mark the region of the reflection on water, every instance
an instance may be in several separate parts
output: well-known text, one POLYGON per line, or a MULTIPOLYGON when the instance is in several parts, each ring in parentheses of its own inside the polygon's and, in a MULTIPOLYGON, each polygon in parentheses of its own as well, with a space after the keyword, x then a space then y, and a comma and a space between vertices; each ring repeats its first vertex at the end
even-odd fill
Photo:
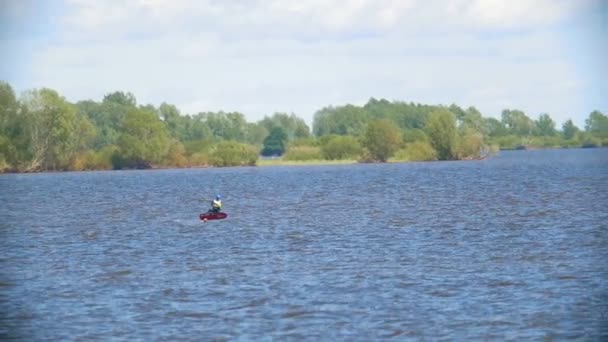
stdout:
POLYGON ((0 337, 31 340, 94 339, 232 339, 348 339, 365 340, 396 337, 416 339, 606 339, 608 298, 608 210, 608 149, 506 152, 485 161, 394 164, 137 171, 8 175, 0 176, 0 218, 0 337), (201 223, 197 215, 208 206, 207 198, 221 192, 229 220, 201 223))

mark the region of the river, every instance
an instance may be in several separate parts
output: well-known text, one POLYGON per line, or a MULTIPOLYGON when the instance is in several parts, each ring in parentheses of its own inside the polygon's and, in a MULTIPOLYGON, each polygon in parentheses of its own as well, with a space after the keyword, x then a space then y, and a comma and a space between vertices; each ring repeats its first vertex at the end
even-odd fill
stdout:
POLYGON ((339 340, 525 340, 560 339, 608 340, 608 149, 574 149, 570 150, 506 151, 482 161, 339 165, 18 174, 0 175, 0 339, 35 341, 62 340, 339 340), (221 193, 228 219, 203 223, 197 218, 216 193, 221 193))

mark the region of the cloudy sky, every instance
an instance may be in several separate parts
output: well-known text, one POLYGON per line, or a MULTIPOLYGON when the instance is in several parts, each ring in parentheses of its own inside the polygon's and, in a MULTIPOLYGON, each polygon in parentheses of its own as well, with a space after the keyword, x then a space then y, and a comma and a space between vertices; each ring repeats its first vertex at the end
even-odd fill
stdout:
POLYGON ((371 97, 430 104, 457 104, 463 107, 475 106, 486 116, 499 117, 503 108, 519 108, 535 119, 540 113, 548 113, 560 124, 570 117, 581 127, 591 110, 608 110, 608 1, 598 0, 435 0, 265 0, 58 0, 38 1, 0 0, 0 79, 9 82, 17 92, 37 87, 52 87, 71 101, 87 99, 100 100, 106 93, 117 90, 131 91, 140 103, 173 103, 185 113, 205 111, 240 111, 252 122, 276 112, 293 112, 311 124, 313 113, 326 105, 363 104, 371 97))

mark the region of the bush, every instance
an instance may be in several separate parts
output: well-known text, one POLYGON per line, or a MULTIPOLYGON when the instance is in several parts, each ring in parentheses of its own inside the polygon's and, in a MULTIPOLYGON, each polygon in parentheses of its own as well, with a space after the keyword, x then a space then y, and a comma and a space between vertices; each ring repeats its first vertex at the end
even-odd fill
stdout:
POLYGON ((358 157, 361 153, 361 147, 357 139, 352 136, 334 136, 324 143, 321 148, 321 154, 324 159, 332 160, 349 159, 354 159, 358 157))
POLYGON ((385 162, 398 150, 402 142, 402 133, 391 121, 384 119, 383 120, 373 121, 368 124, 363 140, 363 144, 367 151, 363 157, 367 161, 374 161, 385 162))
POLYGON ((430 144, 429 142, 423 141, 415 141, 417 142, 408 143, 405 148, 399 150, 396 154, 394 160, 405 161, 430 161, 437 160, 437 153, 430 144))
POLYGON ((418 141, 424 141, 428 142, 429 141, 429 137, 427 135, 422 129, 418 129, 414 128, 415 129, 408 129, 404 131, 403 136, 403 141, 405 144, 412 143, 418 141))
POLYGON ((296 161, 317 160, 321 159, 321 151, 319 147, 311 146, 298 146, 294 147, 290 147, 282 157, 283 160, 292 161, 296 161))
POLYGON ((511 150, 520 148, 523 144, 523 139, 520 137, 513 135, 506 135, 508 136, 503 136, 494 138, 491 142, 495 144, 499 145, 500 149, 503 150, 511 150))
POLYGON ((185 153, 188 155, 193 155, 197 153, 210 153, 212 148, 213 148, 213 141, 209 139, 202 139, 198 140, 190 141, 184 143, 185 153))
POLYGON ((555 148, 559 147, 563 144, 562 139, 556 136, 538 136, 540 137, 535 137, 531 138, 529 143, 532 147, 541 148, 555 148))
POLYGON ((250 166, 256 165, 258 157, 258 150, 252 146, 232 141, 223 141, 216 145, 216 147, 211 157, 211 165, 220 167, 249 165, 250 166))
POLYGON ((168 152, 165 158, 165 165, 173 167, 183 167, 188 166, 188 161, 185 155, 185 149, 182 143, 174 139, 170 144, 168 152))
POLYGON ((94 165, 95 151, 87 151, 83 152, 77 154, 73 156, 68 165, 68 171, 79 171, 90 170, 94 169, 94 165))
POLYGON ((188 160, 190 166, 208 166, 209 164, 209 154, 200 152, 202 153, 195 153, 190 156, 188 160))
POLYGON ((296 147, 301 146, 314 146, 318 147, 320 144, 320 140, 313 137, 310 137, 306 138, 299 138, 292 141, 288 143, 288 148, 296 147))
POLYGON ((460 136, 457 142, 456 147, 456 155, 458 159, 477 159, 481 157, 482 151, 485 147, 483 135, 477 132, 469 131, 460 136))

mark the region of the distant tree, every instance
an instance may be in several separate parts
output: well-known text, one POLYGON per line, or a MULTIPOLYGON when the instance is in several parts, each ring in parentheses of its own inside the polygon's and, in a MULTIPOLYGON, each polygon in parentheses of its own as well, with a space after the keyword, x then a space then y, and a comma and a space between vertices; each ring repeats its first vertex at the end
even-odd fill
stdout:
POLYGON ((468 113, 458 106, 454 104, 453 104, 449 106, 448 110, 454 114, 457 121, 460 124, 464 123, 466 117, 468 113))
POLYGON ((238 112, 233 112, 227 113, 221 111, 217 113, 209 112, 200 114, 199 118, 201 118, 210 129, 214 137, 224 140, 230 140, 244 142, 247 134, 247 123, 243 114, 238 112))
POLYGON ((246 136, 245 141, 249 144, 259 145, 263 144, 264 139, 268 136, 269 132, 264 126, 259 123, 248 123, 246 130, 246 136))
POLYGON ((541 114, 538 120, 535 121, 535 127, 534 131, 535 135, 540 136, 553 136, 556 134, 555 123, 548 114, 541 114))
POLYGON ((275 127, 279 127, 283 129, 287 136, 290 141, 295 139, 306 138, 310 135, 310 130, 304 121, 304 120, 298 117, 293 113, 289 115, 285 113, 275 113, 270 117, 266 117, 258 123, 265 128, 269 132, 275 127))
POLYGON ((273 127, 269 134, 264 140, 263 144, 263 148, 261 154, 265 156, 279 156, 283 154, 286 149, 287 135, 283 129, 279 127, 273 127))
POLYGON ((576 127, 573 123, 571 119, 568 119, 562 126, 562 132, 564 139, 569 140, 574 138, 579 131, 578 127, 576 127))
POLYGON ((12 87, 7 83, 0 81, 0 171, 7 168, 14 167, 19 160, 20 149, 25 149, 26 146, 20 146, 18 142, 23 135, 22 130, 22 123, 18 121, 19 109, 19 105, 12 87))
POLYGON ((430 114, 426 125, 425 130, 430 139, 431 146, 437 151, 438 160, 449 160, 454 158, 454 148, 456 147, 457 137, 456 120, 454 114, 446 109, 438 109, 430 114))
POLYGON ((231 166, 252 166, 256 164, 258 157, 258 150, 252 146, 232 141, 221 141, 216 147, 211 159, 212 165, 222 167, 231 166))
MULTIPOLYGON (((160 117, 163 121, 170 135, 174 138, 185 140, 186 135, 185 128, 185 123, 181 116, 179 111, 176 106, 164 102, 158 107, 158 112, 160 117)), ((155 110, 147 110, 152 112, 155 110)))
POLYGON ((394 123, 386 119, 371 121, 368 125, 363 138, 363 145, 369 152, 369 156, 373 161, 386 162, 399 148, 402 141, 401 138, 401 131, 396 127, 394 123))
POLYGON ((502 113, 502 122, 512 135, 513 134, 520 136, 528 136, 531 134, 533 126, 533 122, 523 111, 517 110, 513 110, 505 109, 502 113))
POLYGON ((126 115, 121 128, 121 134, 118 140, 118 151, 113 161, 115 168, 148 168, 155 164, 159 164, 166 155, 170 146, 170 140, 166 128, 155 113, 133 108, 126 115))
POLYGON ((69 103, 55 91, 47 88, 32 90, 25 93, 23 99, 25 114, 23 118, 26 123, 24 128, 27 132, 29 143, 31 159, 26 169, 33 170, 62 170, 67 169, 70 160, 81 146, 78 142, 79 134, 84 133, 78 129, 87 129, 91 125, 85 122, 86 118, 78 116, 75 107, 69 103))
POLYGON ((367 123, 366 112, 360 107, 349 105, 338 107, 326 107, 315 113, 313 125, 314 135, 319 136, 332 134, 343 135, 360 135, 364 130, 365 124, 367 123))
POLYGON ((102 102, 107 104, 108 103, 112 103, 117 104, 123 106, 131 107, 135 107, 137 104, 135 97, 132 93, 128 92, 127 93, 120 91, 116 91, 105 95, 102 102))
POLYGON ((458 121, 461 121, 460 129, 461 127, 463 130, 471 130, 482 134, 486 136, 489 132, 483 117, 481 113, 474 107, 469 107, 464 113, 463 117, 458 121))
POLYGON ((484 122, 485 130, 490 137, 497 137, 504 136, 508 135, 508 131, 504 124, 500 121, 494 118, 484 118, 484 122))
POLYGON ((350 158, 354 159, 361 154, 361 147, 359 143, 355 137, 349 136, 333 136, 321 146, 321 153, 324 158, 330 160, 348 159, 350 158))
POLYGON ((590 133, 591 135, 601 139, 608 138, 608 117, 599 111, 593 111, 585 121, 585 127, 586 131, 590 133))
POLYGON ((426 133, 422 129, 414 128, 412 129, 406 129, 403 133, 403 135, 402 139, 405 144, 407 144, 415 142, 428 142, 429 138, 426 133))

